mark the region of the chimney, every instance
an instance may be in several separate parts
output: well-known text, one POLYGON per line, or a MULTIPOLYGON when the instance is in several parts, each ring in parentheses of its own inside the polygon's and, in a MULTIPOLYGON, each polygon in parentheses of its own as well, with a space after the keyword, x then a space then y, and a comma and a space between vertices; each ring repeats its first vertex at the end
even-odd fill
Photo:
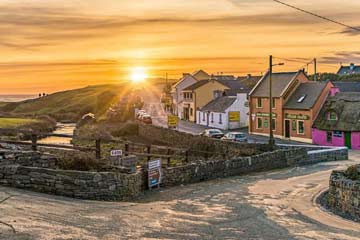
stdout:
POLYGON ((339 91, 340 93, 340 89, 337 87, 332 87, 330 90, 330 96, 335 96, 339 91))
POLYGON ((354 71, 355 67, 355 64, 354 63, 350 63, 350 71, 354 71))

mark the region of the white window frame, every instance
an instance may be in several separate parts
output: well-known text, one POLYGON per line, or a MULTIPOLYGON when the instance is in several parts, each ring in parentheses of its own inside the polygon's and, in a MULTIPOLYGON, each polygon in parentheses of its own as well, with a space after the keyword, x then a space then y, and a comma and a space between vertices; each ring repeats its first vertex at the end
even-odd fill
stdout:
POLYGON ((260 109, 263 108, 263 99, 260 97, 258 97, 256 101, 256 108, 260 109), (259 101, 260 99, 261 106, 259 106, 259 101))

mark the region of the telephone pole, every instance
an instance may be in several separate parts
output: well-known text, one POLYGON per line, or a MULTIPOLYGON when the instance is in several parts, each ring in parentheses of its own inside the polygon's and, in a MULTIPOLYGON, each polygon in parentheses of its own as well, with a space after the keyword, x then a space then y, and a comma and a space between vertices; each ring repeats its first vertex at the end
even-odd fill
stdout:
POLYGON ((314 61, 314 81, 317 81, 317 60, 315 57, 313 61, 314 61))
POLYGON ((273 65, 272 60, 272 55, 270 55, 269 60, 269 109, 270 107, 269 112, 270 126, 269 145, 271 150, 273 149, 274 145, 274 140, 272 128, 272 93, 272 69, 273 65))

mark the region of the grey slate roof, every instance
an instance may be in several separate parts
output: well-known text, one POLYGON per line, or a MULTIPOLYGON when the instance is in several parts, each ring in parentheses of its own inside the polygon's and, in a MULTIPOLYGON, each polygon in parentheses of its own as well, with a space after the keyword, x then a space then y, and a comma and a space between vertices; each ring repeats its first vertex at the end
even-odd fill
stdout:
POLYGON ((214 78, 218 80, 235 80, 236 78, 232 75, 213 75, 214 78))
POLYGON ((338 71, 337 74, 340 75, 347 75, 356 74, 360 73, 360 66, 352 65, 348 66, 341 66, 338 71))
MULTIPOLYGON (((296 72, 288 72, 272 73, 272 96, 275 97, 280 97, 282 92, 283 92, 291 81, 298 75, 300 71, 296 72)), ((260 81, 260 82, 255 88, 251 94, 251 96, 256 97, 268 97, 269 95, 269 72, 267 72, 264 76, 260 81)))
POLYGON ((208 80, 201 80, 189 86, 182 90, 185 91, 191 91, 196 89, 204 85, 210 81, 208 80))
POLYGON ((200 109, 200 111, 220 112, 225 112, 225 110, 229 108, 236 100, 236 98, 234 97, 229 97, 223 96, 225 97, 221 97, 214 99, 200 109))
POLYGON ((242 77, 238 77, 237 80, 245 86, 243 87, 246 87, 250 89, 251 90, 257 83, 262 77, 260 76, 255 76, 247 75, 249 76, 242 77))
POLYGON ((299 86, 290 97, 288 101, 284 104, 284 109, 293 109, 306 110, 312 108, 323 91, 327 84, 327 82, 307 82, 305 83, 301 83, 299 86), (302 96, 306 96, 302 102, 298 102, 298 101, 302 96))
POLYGON ((340 92, 360 92, 360 82, 333 82, 334 86, 340 89, 340 92))
POLYGON ((316 128, 322 130, 327 130, 331 131, 335 130, 340 131, 360 131, 360 97, 359 93, 347 92, 342 93, 340 92, 334 96, 330 96, 325 103, 320 112, 313 125, 316 128), (327 114, 332 111, 336 112, 339 120, 327 120, 327 114))

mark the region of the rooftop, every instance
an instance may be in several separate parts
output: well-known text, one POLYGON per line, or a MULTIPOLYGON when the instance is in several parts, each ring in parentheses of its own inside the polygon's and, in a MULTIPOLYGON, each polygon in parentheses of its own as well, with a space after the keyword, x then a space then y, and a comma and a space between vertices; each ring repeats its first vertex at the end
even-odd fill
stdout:
POLYGON ((237 100, 236 97, 229 97, 225 96, 223 97, 219 97, 214 99, 200 109, 201 111, 220 112, 224 112, 237 100))
POLYGON ((333 82, 334 86, 340 89, 340 92, 360 92, 360 82, 333 82))
POLYGON ((352 63, 348 66, 341 66, 338 71, 337 74, 340 75, 347 75, 356 74, 360 73, 360 66, 356 66, 356 65, 352 63))
MULTIPOLYGON (((280 97, 283 92, 290 83, 291 81, 297 77, 300 72, 300 71, 296 72, 288 72, 272 73, 272 96, 275 97, 280 97)), ((269 95, 269 72, 267 72, 253 89, 251 93, 251 96, 258 97, 268 97, 269 95)))
POLYGON ((295 109, 304 110, 311 109, 315 104, 317 100, 320 96, 327 84, 327 82, 307 82, 305 83, 301 83, 299 86, 290 97, 289 99, 284 106, 285 109, 295 109))
POLYGON ((340 92, 333 96, 329 97, 325 103, 314 123, 313 126, 318 129, 323 130, 327 130, 334 131, 332 130, 343 131, 360 131, 360 96, 358 93, 344 92, 340 92), (328 120, 327 116, 331 112, 335 112, 339 120, 328 120))

